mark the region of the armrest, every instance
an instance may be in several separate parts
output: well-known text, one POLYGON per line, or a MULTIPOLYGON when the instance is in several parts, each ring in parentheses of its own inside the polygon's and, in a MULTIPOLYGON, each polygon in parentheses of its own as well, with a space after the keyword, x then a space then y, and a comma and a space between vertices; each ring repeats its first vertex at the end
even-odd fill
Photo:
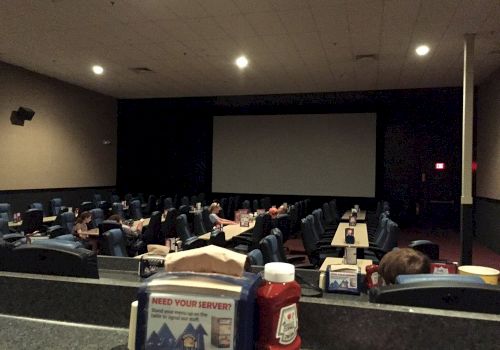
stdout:
POLYGON ((335 247, 331 246, 331 240, 327 242, 318 242, 316 246, 317 246, 318 249, 337 249, 337 247, 335 247), (322 244, 325 243, 327 244, 322 244))
POLYGON ((294 264, 295 268, 310 269, 315 269, 315 266, 313 264, 309 264, 306 263, 302 264, 294 264))
POLYGON ((50 238, 54 238, 58 236, 62 235, 65 233, 63 227, 59 225, 52 225, 54 226, 50 226, 47 230, 47 236, 48 234, 50 238))
POLYGON ((333 237, 331 238, 322 239, 318 240, 317 244, 318 246, 321 245, 330 245, 333 239, 333 237))
POLYGON ((290 256, 286 256, 287 263, 288 262, 290 263, 304 261, 306 257, 306 255, 292 255, 290 256))
POLYGON ((11 243, 23 238, 24 238, 24 235, 20 233, 11 233, 9 234, 5 234, 4 233, 3 238, 6 242, 10 242, 11 243))
POLYGON ((247 237, 239 235, 234 237, 231 240, 233 243, 247 245, 252 245, 253 243, 253 239, 252 241, 251 237, 247 237))

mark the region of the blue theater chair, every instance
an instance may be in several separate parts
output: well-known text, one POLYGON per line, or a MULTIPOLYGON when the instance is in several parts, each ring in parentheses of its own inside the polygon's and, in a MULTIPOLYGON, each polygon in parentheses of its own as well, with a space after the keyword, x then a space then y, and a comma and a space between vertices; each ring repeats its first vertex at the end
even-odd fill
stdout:
POLYGON ((396 280, 398 284, 385 286, 371 289, 369 293, 369 298, 370 302, 377 303, 441 309, 497 314, 500 313, 500 286, 494 285, 486 284, 478 277, 474 276, 452 275, 423 274, 425 275, 414 275, 398 276, 396 280))

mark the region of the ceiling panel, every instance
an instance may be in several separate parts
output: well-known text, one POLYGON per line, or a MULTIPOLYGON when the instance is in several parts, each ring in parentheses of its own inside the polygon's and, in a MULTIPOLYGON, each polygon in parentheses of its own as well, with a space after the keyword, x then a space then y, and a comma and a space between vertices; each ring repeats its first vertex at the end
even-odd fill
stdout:
POLYGON ((256 35, 256 33, 252 26, 251 26, 243 15, 234 15, 228 16, 215 17, 216 21, 227 34, 229 36, 233 38, 239 38, 239 39, 256 35))
POLYGON ((93 90, 118 97, 154 97, 309 92, 449 86, 461 84, 462 68, 463 35, 467 32, 476 32, 475 75, 479 83, 500 67, 500 0, 195 0, 85 0, 32 1, 28 0, 2 0, 0 4, 0 60, 38 72, 93 90), (251 63, 246 71, 239 71, 234 64, 235 57, 244 53, 251 63), (416 44, 425 43, 431 47, 430 55, 418 58, 414 52, 416 44), (94 63, 105 66, 105 74, 100 77, 93 76, 90 69, 94 63), (138 74, 131 71, 132 67, 149 67, 153 73, 138 74), (359 54, 375 54, 372 60, 355 60, 359 54))
POLYGON ((257 13, 252 13, 245 15, 245 17, 259 35, 268 35, 287 34, 286 30, 282 23, 280 18, 276 12, 259 12, 257 13))
POLYGON ((286 29, 289 34, 299 34, 305 32, 311 32, 317 30, 316 25, 314 18, 312 14, 308 8, 305 9, 289 11, 282 11, 278 12, 280 18, 286 29))

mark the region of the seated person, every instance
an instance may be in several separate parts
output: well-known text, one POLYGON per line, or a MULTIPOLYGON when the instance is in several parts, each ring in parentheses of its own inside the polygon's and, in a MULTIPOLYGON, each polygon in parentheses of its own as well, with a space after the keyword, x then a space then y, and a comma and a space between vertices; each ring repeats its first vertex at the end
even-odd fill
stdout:
POLYGON ((287 214, 288 212, 288 205, 285 203, 283 203, 278 209, 278 216, 280 215, 287 214))
POLYGON ((76 220, 73 229, 73 234, 79 241, 83 242, 86 248, 90 247, 93 252, 97 253, 98 249, 98 243, 97 239, 93 237, 89 237, 89 235, 85 232, 89 232, 87 224, 91 222, 92 216, 89 211, 85 211, 79 215, 76 220))
POLYGON ((220 212, 221 208, 219 203, 215 202, 210 205, 209 209, 210 215, 209 213, 209 218, 212 224, 215 226, 229 225, 236 224, 236 222, 234 221, 221 218, 217 215, 220 212))
POLYGON ((397 276, 405 274, 413 274, 430 273, 430 262, 429 258, 420 252, 410 248, 402 248, 391 251, 384 255, 384 256, 380 262, 378 271, 386 285, 394 284, 397 276))
POLYGON ((139 220, 138 224, 134 227, 131 227, 123 223, 123 221, 122 217, 118 214, 114 214, 109 217, 108 220, 116 221, 117 223, 121 224, 123 232, 128 236, 131 237, 136 237, 141 234, 143 226, 143 219, 139 220))
POLYGON ((274 219, 278 216, 278 209, 274 207, 273 207, 269 209, 268 212, 273 220, 274 219))

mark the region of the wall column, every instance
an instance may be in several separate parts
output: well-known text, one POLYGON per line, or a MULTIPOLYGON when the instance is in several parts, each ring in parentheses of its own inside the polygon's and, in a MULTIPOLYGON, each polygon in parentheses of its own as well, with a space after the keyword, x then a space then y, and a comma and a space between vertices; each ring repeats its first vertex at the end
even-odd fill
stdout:
POLYGON ((463 109, 462 142, 462 168, 461 191, 461 213, 460 236, 461 251, 460 262, 461 265, 472 265, 473 226, 473 209, 472 186, 472 165, 473 143, 473 110, 474 88, 474 46, 475 34, 464 34, 464 59, 463 82, 463 109))

